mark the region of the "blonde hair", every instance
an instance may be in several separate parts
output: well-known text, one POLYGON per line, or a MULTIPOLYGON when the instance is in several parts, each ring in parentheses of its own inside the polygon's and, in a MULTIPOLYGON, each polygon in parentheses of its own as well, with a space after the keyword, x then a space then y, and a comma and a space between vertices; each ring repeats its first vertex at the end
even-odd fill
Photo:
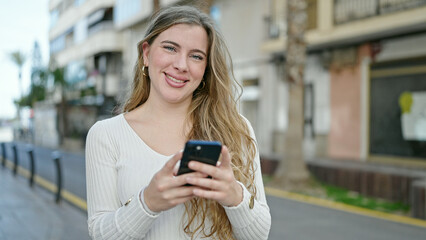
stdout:
MULTIPOLYGON (((186 139, 213 140, 218 141, 227 146, 232 157, 231 164, 236 179, 244 184, 252 194, 256 196, 256 189, 254 183, 254 166, 253 162, 256 150, 255 142, 250 135, 250 131, 244 119, 237 111, 237 101, 234 97, 234 93, 242 88, 234 78, 232 72, 232 60, 223 38, 208 15, 193 7, 187 6, 177 6, 160 10, 153 18, 144 39, 138 43, 138 59, 135 66, 135 73, 131 93, 122 108, 122 112, 128 112, 143 104, 148 98, 150 90, 150 78, 142 71, 143 63, 143 54, 142 43, 147 42, 151 44, 159 34, 174 25, 181 24, 199 25, 206 30, 208 37, 208 61, 203 79, 205 83, 194 91, 192 101, 189 109, 188 116, 193 125, 186 139)), ((223 207, 215 201, 196 198, 185 204, 187 220, 184 224, 184 231, 193 238, 199 232, 208 237, 223 239, 233 239, 232 228, 223 207), (206 229, 205 221, 208 217, 212 223, 210 229, 206 229)))

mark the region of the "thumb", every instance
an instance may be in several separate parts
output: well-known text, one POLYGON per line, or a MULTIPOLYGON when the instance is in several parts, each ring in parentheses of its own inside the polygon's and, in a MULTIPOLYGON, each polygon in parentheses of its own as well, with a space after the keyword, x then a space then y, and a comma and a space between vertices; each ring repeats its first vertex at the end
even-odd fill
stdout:
POLYGON ((173 173, 173 171, 177 163, 182 157, 182 151, 180 151, 177 153, 171 158, 167 161, 163 168, 163 170, 169 173, 173 173))
POLYGON ((223 167, 230 167, 231 163, 231 157, 228 148, 225 146, 223 146, 221 152, 220 162, 218 162, 218 166, 223 167))

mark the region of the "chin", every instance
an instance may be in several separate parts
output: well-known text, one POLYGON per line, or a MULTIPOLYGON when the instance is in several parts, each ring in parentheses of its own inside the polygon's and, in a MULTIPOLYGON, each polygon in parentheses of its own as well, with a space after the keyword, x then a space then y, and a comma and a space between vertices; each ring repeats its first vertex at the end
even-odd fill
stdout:
POLYGON ((170 103, 176 104, 177 103, 183 102, 186 99, 181 96, 168 96, 164 98, 166 99, 165 100, 170 103))

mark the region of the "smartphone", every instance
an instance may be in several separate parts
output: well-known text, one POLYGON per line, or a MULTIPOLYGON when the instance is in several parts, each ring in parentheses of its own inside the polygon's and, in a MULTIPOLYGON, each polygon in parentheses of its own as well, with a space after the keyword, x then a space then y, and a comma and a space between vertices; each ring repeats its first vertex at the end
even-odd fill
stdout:
POLYGON ((189 140, 185 145, 183 156, 181 160, 179 169, 177 175, 193 172, 188 166, 189 161, 197 161, 215 166, 219 158, 221 151, 222 146, 220 142, 214 141, 189 140))

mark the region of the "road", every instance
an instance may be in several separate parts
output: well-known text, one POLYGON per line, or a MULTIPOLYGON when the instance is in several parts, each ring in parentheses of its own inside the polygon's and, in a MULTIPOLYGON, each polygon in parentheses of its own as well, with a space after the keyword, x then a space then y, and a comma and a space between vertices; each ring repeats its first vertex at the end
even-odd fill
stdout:
MULTIPOLYGON (((390 221, 378 218, 365 216, 319 206, 280 197, 275 197, 270 195, 266 197, 271 210, 272 220, 272 225, 269 239, 274 240, 286 239, 295 240, 299 239, 303 240, 307 239, 326 240, 338 240, 342 239, 349 240, 353 239, 398 240, 403 239, 418 240, 422 240, 426 239, 426 228, 397 222, 390 221)), ((80 154, 66 153, 62 153, 62 163, 64 178, 64 188, 68 191, 82 199, 86 199, 85 180, 85 172, 84 155, 80 154)), ((51 154, 55 150, 46 148, 35 147, 36 167, 36 173, 49 181, 55 183, 56 179, 55 170, 51 154)), ((29 159, 26 151, 27 145, 18 142, 19 158, 19 165, 25 168, 29 167, 29 159)), ((7 144, 7 158, 12 161, 13 159, 11 144, 7 144)))
MULTIPOLYGON (((69 153, 61 151, 61 163, 63 178, 63 188, 77 196, 83 199, 86 199, 86 189, 85 162, 84 155, 82 154, 69 153)), ((41 147, 35 147, 34 150, 36 174, 51 182, 56 184, 56 171, 54 162, 52 157, 52 153, 57 150, 41 147)), ((18 165, 24 168, 29 169, 30 164, 29 157, 27 150, 30 145, 22 143, 17 143, 19 164, 18 165)), ((6 148, 7 158, 11 161, 13 161, 14 157, 11 143, 7 143, 6 148)))
POLYGON ((269 240, 279 240, 283 239, 290 240, 305 240, 309 239, 322 240, 358 240, 362 239, 367 240, 400 240, 404 239, 417 240, 422 240, 426 239, 426 228, 418 227, 406 224, 398 223, 384 220, 341 211, 277 197, 267 196, 267 200, 271 210, 272 220, 272 225, 269 240))

